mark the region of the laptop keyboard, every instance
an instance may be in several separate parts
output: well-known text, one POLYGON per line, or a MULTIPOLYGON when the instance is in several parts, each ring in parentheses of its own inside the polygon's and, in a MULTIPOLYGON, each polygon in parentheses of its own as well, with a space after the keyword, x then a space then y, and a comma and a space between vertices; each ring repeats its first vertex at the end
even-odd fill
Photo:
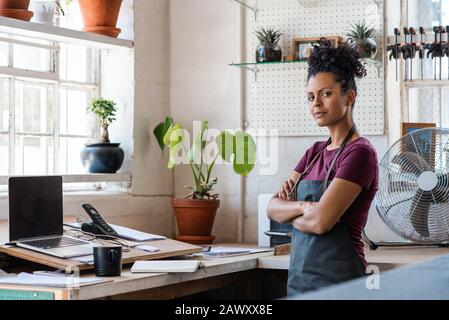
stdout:
POLYGON ((85 241, 70 238, 62 236, 61 237, 49 238, 45 239, 33 240, 23 241, 19 241, 24 244, 25 244, 39 248, 46 249, 75 246, 80 245, 84 245, 88 243, 85 241))

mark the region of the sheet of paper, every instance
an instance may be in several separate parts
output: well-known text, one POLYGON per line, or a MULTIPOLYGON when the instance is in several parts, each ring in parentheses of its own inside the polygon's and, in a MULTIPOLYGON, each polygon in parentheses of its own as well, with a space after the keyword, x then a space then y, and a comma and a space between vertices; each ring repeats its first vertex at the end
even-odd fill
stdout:
POLYGON ((88 255, 86 256, 74 257, 70 259, 73 260, 78 261, 89 265, 93 265, 94 263, 94 259, 93 255, 88 255))
POLYGON ((21 273, 16 276, 0 278, 0 284, 22 285, 39 286, 62 287, 74 287, 97 283, 100 282, 104 282, 107 280, 96 278, 84 278, 76 277, 72 275, 56 277, 54 276, 43 275, 26 273, 21 273))
POLYGON ((161 249, 148 245, 139 245, 135 247, 137 249, 149 252, 155 252, 160 250, 161 249))
MULTIPOLYGON (((120 238, 126 239, 134 241, 142 241, 157 240, 161 240, 166 239, 166 237, 158 235, 143 232, 133 229, 116 225, 112 224, 110 224, 111 227, 115 230, 116 230, 119 235, 120 238)), ((69 225, 75 228, 80 229, 81 227, 81 223, 71 223, 69 225)))
POLYGON ((203 252, 204 257, 217 258, 228 257, 248 254, 255 253, 272 251, 274 249, 270 248, 253 248, 231 247, 213 247, 209 250, 211 251, 203 252))

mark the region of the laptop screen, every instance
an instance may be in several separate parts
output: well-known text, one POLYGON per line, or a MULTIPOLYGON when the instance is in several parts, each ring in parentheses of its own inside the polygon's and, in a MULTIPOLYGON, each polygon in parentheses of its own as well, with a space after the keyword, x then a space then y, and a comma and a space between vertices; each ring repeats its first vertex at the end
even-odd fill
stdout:
POLYGON ((20 239, 63 234, 63 210, 62 187, 62 176, 37 176, 35 177, 10 177, 8 182, 9 204, 9 225, 10 241, 14 241, 20 239))

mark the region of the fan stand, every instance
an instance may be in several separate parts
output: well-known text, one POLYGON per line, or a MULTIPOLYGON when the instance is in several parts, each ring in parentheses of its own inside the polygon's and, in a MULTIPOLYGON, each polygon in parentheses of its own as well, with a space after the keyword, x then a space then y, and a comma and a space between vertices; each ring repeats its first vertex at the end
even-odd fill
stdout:
POLYGON ((420 243, 408 241, 377 241, 375 242, 369 239, 364 230, 363 229, 362 234, 362 240, 368 245, 370 250, 375 250, 379 247, 410 247, 415 246, 428 247, 432 246, 443 247, 449 247, 449 242, 447 241, 443 242, 427 243, 420 243))

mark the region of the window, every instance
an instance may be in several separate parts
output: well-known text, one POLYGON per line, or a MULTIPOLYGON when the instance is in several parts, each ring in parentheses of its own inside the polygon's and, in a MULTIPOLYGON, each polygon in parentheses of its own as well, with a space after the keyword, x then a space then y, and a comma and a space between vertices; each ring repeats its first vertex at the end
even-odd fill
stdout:
POLYGON ((80 46, 58 43, 2 34, 0 38, 0 175, 45 174, 75 174, 84 173, 79 155, 84 143, 91 141, 98 134, 94 116, 86 111, 92 97, 98 95, 99 89, 99 50, 80 46))
MULTIPOLYGON (((406 81, 403 89, 407 98, 404 106, 405 122, 425 122, 436 123, 437 126, 449 128, 449 58, 447 57, 432 59, 423 59, 422 64, 418 57, 413 60, 413 81, 406 81)), ((449 26, 449 0, 405 0, 407 16, 405 21, 407 26, 413 26, 417 31, 419 27, 424 27, 427 35, 428 33, 433 41, 433 26, 449 26)), ((406 72, 410 72, 410 62, 405 63, 406 72)), ((421 41, 419 33, 413 40, 417 42, 421 41)), ((446 41, 448 35, 446 32, 442 37, 442 41, 446 41)))

